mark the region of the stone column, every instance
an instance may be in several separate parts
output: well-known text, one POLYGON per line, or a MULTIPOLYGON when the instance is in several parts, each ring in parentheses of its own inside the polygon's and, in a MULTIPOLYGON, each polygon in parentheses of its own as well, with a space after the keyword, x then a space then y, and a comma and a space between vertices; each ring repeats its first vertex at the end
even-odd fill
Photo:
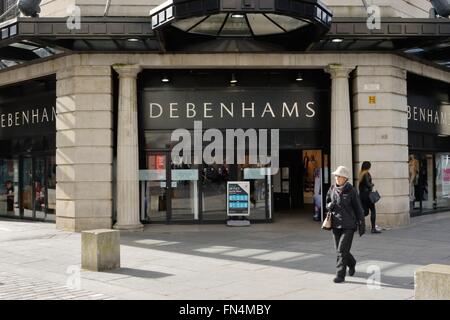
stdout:
POLYGON ((80 65, 62 69, 57 72, 57 100, 56 104, 57 118, 56 161, 57 165, 56 172, 57 183, 56 188, 56 228, 76 232, 93 229, 112 228, 112 192, 113 132, 112 73, 111 66, 84 66, 80 65))
POLYGON ((352 172, 349 181, 353 182, 352 167, 353 169, 352 148, 352 129, 350 105, 349 82, 349 74, 354 69, 338 65, 330 65, 324 70, 331 75, 332 82, 331 103, 331 146, 330 159, 331 170, 333 171, 339 166, 345 166, 352 172))
MULTIPOLYGON (((408 158, 408 129, 407 106, 407 90, 406 71, 397 67, 387 65, 385 66, 358 66, 353 81, 354 90, 353 95, 355 118, 354 138, 355 154, 355 171, 359 170, 363 161, 370 161, 372 165, 371 172, 375 186, 381 196, 381 200, 376 204, 377 214, 377 225, 389 227, 403 226, 409 224, 409 191, 408 158)), ((370 228, 370 219, 365 222, 370 228)))
POLYGON ((117 65, 112 67, 119 75, 119 101, 117 139, 117 220, 114 229, 136 231, 143 230, 143 226, 140 222, 139 213, 139 184, 138 129, 137 96, 137 75, 142 70, 140 66, 136 65, 117 65))

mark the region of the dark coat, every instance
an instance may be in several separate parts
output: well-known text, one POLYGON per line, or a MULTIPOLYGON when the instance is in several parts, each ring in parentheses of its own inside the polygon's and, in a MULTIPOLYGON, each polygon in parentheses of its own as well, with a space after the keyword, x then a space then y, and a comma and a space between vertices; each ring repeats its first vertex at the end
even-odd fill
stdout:
POLYGON ((364 213, 356 190, 348 181, 344 186, 341 191, 334 185, 331 186, 326 197, 326 208, 331 213, 332 221, 332 227, 339 229, 349 229, 356 230, 358 224, 365 225, 365 220, 364 213))
POLYGON ((369 172, 365 173, 360 183, 359 184, 359 192, 361 200, 363 206, 369 206, 371 203, 369 199, 369 195, 373 190, 374 185, 372 182, 372 178, 369 172))

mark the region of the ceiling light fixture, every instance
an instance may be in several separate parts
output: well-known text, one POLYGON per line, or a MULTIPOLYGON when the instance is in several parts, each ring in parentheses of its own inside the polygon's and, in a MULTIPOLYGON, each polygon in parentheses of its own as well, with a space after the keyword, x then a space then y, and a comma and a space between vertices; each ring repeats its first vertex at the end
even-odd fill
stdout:
POLYGON ((335 38, 331 40, 333 41, 331 42, 336 43, 342 43, 344 40, 340 38, 335 38))
POLYGON ((238 82, 236 78, 234 73, 233 72, 231 78, 230 83, 232 84, 236 84, 238 82))
POLYGON ((297 74, 296 79, 294 79, 298 82, 300 82, 304 80, 301 72, 299 71, 297 74))
POLYGON ((165 74, 164 73, 161 79, 161 82, 165 83, 169 83, 170 81, 169 77, 165 74))

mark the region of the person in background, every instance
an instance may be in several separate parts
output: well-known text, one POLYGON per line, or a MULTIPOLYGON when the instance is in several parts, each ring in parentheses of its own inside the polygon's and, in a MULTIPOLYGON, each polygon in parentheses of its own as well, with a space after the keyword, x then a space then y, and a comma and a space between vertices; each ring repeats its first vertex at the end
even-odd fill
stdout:
POLYGON ((356 189, 349 182, 350 172, 345 166, 339 166, 336 171, 332 173, 335 177, 335 183, 330 188, 326 197, 326 208, 331 214, 331 219, 332 229, 337 256, 336 272, 336 276, 333 281, 337 283, 345 282, 346 270, 348 266, 350 276, 355 275, 356 260, 350 252, 355 231, 359 228, 359 235, 362 236, 365 232, 365 221, 363 212, 356 189))
POLYGON ((371 175, 369 171, 371 167, 371 163, 367 161, 362 162, 361 170, 359 176, 359 191, 361 202, 364 210, 364 214, 366 217, 369 213, 369 209, 371 214, 370 218, 371 222, 371 233, 376 234, 382 233, 376 228, 376 211, 375 204, 370 201, 369 195, 373 190, 374 184, 372 183, 372 179, 371 175))

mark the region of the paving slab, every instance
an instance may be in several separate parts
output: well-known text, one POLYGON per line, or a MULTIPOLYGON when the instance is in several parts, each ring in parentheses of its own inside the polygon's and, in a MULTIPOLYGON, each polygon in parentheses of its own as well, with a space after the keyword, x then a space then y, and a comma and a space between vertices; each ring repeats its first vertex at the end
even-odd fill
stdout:
POLYGON ((147 225, 142 233, 122 233, 121 238, 121 269, 108 272, 93 272, 80 270, 81 254, 81 234, 56 230, 54 224, 0 219, 0 299, 149 299, 153 300, 178 299, 265 299, 369 299, 409 300, 414 298, 414 271, 421 266, 433 263, 450 264, 450 212, 427 216, 412 218, 409 226, 384 231, 378 235, 367 234, 362 237, 355 237, 352 251, 358 262, 355 277, 347 277, 344 284, 333 284, 336 260, 331 233, 321 230, 319 226, 305 217, 282 216, 270 224, 254 224, 247 228, 230 228, 224 225, 147 225), (67 289, 67 283, 74 277, 78 277, 80 288, 76 293, 67 289), (380 284, 374 283, 371 279, 379 279, 380 284))

